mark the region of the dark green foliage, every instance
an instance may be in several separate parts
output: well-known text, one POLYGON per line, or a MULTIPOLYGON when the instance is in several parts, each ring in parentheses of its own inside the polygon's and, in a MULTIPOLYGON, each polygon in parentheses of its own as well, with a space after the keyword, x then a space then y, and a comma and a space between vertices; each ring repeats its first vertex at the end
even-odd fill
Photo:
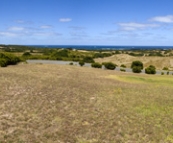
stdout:
POLYGON ((23 53, 22 57, 23 56, 31 56, 30 52, 27 52, 23 53))
POLYGON ((161 75, 164 75, 164 72, 161 72, 161 75))
POLYGON ((122 64, 120 67, 126 68, 126 65, 122 64))
POLYGON ((133 66, 132 71, 135 73, 141 73, 142 69, 140 66, 133 66))
POLYGON ((169 71, 167 71, 167 75, 169 75, 169 71))
POLYGON ((94 61, 92 57, 88 56, 87 56, 83 58, 83 61, 86 63, 94 63, 94 61))
POLYGON ((51 56, 54 57, 56 58, 54 59, 61 57, 68 57, 68 50, 65 49, 63 50, 54 51, 51 56))
POLYGON ((143 63, 140 61, 133 61, 131 65, 131 68, 136 67, 136 66, 141 68, 142 70, 143 68, 143 63))
POLYGON ((10 54, 4 53, 0 53, 0 66, 2 67, 6 67, 8 65, 14 65, 18 63, 19 61, 20 63, 20 59, 17 57, 10 54))
POLYGON ((112 55, 111 53, 103 53, 99 52, 101 53, 95 53, 93 57, 96 58, 101 58, 113 56, 112 55))
POLYGON ((101 53, 95 53, 93 57, 96 58, 104 58, 104 55, 101 53))
POLYGON ((129 53, 129 55, 134 56, 144 56, 144 54, 142 53, 129 53))
POLYGON ((91 67, 96 68, 102 68, 102 65, 99 63, 93 63, 92 62, 91 67))
POLYGON ((169 70, 169 68, 168 67, 164 67, 163 70, 169 70))
POLYGON ((6 67, 7 65, 7 60, 5 59, 0 59, 0 67, 6 67))
POLYGON ((143 68, 143 63, 140 61, 133 61, 131 65, 132 71, 135 73, 140 73, 143 68))
POLYGON ((109 57, 113 55, 110 53, 103 53, 103 57, 109 57))
POLYGON ((111 62, 104 62, 106 63, 102 63, 105 67, 107 69, 114 70, 115 69, 117 65, 111 62))
POLYGON ((155 66, 151 65, 145 69, 145 73, 148 74, 156 74, 156 70, 155 66))
POLYGON ((79 60, 79 65, 82 66, 86 63, 85 62, 81 60, 80 62, 79 60))
POLYGON ((69 65, 73 65, 73 62, 70 62, 69 65))
POLYGON ((125 72, 126 72, 126 70, 122 68, 121 67, 120 71, 125 72))

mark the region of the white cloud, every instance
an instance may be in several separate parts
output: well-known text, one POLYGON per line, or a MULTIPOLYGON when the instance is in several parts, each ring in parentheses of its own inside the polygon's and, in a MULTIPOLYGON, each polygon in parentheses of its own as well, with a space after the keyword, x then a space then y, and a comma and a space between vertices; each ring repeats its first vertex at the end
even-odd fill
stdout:
POLYGON ((11 31, 23 31, 25 29, 22 27, 9 27, 8 30, 11 31))
POLYGON ((69 22, 73 20, 70 18, 62 18, 58 20, 61 22, 69 22))
POLYGON ((50 36, 61 36, 62 34, 61 33, 53 32, 36 32, 38 33, 33 33, 34 36, 41 36, 45 37, 50 36))
POLYGON ((149 24, 139 23, 131 22, 129 23, 118 23, 119 27, 120 25, 120 30, 131 31, 142 29, 151 28, 159 27, 159 25, 155 24, 149 24))
POLYGON ((68 28, 75 30, 82 30, 87 29, 85 27, 75 26, 71 26, 68 28))
POLYGON ((18 36, 14 33, 8 32, 0 32, 1 37, 2 36, 9 37, 13 37, 18 36))
POLYGON ((48 29, 53 27, 50 25, 43 25, 39 27, 42 29, 48 29))
POLYGON ((173 15, 169 15, 165 16, 160 16, 154 17, 148 20, 151 21, 159 22, 166 23, 173 23, 173 15))
POLYGON ((17 23, 25 23, 25 21, 21 20, 16 20, 17 23))

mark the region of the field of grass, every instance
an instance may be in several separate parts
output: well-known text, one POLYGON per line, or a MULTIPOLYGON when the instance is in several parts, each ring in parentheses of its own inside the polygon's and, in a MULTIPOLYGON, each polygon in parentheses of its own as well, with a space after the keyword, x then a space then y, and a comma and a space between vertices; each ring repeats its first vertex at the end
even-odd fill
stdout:
POLYGON ((33 143, 39 142, 52 143, 173 143, 173 80, 172 76, 150 75, 127 73, 82 67, 63 65, 29 64, 20 64, 16 66, 9 66, 6 68, 0 68, 0 142, 33 143))

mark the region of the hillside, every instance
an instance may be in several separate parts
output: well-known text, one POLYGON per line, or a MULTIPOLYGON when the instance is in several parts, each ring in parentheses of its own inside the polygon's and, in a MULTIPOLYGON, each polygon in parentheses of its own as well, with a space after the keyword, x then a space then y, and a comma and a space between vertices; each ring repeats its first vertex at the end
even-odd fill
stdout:
POLYGON ((155 143, 171 143, 173 140, 173 89, 173 80, 172 76, 151 75, 128 73, 122 73, 117 71, 113 71, 66 65, 27 64, 20 64, 16 66, 10 66, 6 68, 0 68, 0 142, 23 142, 70 143, 111 143, 109 142, 148 143, 150 142, 155 143))
POLYGON ((138 60, 143 62, 145 67, 148 67, 149 65, 153 65, 158 69, 163 69, 163 67, 170 67, 168 68, 173 69, 173 57, 167 57, 151 56, 142 56, 138 57, 132 56, 125 54, 117 54, 119 55, 114 55, 110 57, 101 58, 97 59, 95 59, 96 62, 100 62, 100 63, 104 62, 108 62, 110 61, 115 63, 120 66, 121 64, 125 64, 128 67, 130 67, 132 62, 138 60))

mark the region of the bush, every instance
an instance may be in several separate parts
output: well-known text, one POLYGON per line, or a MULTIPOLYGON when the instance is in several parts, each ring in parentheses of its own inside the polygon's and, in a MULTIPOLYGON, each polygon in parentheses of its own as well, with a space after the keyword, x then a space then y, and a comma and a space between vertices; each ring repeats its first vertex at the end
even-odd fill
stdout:
POLYGON ((101 53, 95 53, 94 56, 94 58, 104 58, 104 55, 101 53))
POLYGON ((73 65, 73 62, 70 62, 69 65, 73 65))
POLYGON ((132 71, 135 73, 140 73, 142 71, 143 67, 143 63, 140 61, 133 61, 131 65, 132 71))
POLYGON ((0 59, 0 66, 2 67, 6 67, 7 65, 7 60, 3 59, 0 59))
POLYGON ((143 68, 143 63, 140 61, 133 61, 131 65, 131 68, 134 68, 132 67, 137 66, 141 68, 142 70, 143 68))
POLYGON ((111 62, 107 62, 102 64, 104 65, 106 69, 114 70, 115 69, 117 65, 111 62))
POLYGON ((120 67, 126 68, 126 65, 122 64, 120 67))
POLYGON ((20 59, 17 57, 10 54, 4 53, 0 53, 0 66, 2 67, 6 67, 8 65, 14 65, 18 63, 19 61, 20 63, 20 59))
POLYGON ((148 74, 156 74, 156 70, 155 66, 151 65, 145 69, 145 73, 148 74))
POLYGON ((79 61, 79 65, 82 66, 86 63, 83 61, 79 61))
POLYGON ((169 70, 168 67, 164 67, 163 70, 169 70))
POLYGON ((86 63, 94 63, 95 62, 92 57, 87 56, 83 58, 83 61, 86 63))
POLYGON ((68 57, 68 50, 64 49, 65 50, 54 51, 51 55, 51 57, 55 58, 68 57))
POLYGON ((161 72, 161 75, 164 75, 164 72, 161 72))
POLYGON ((120 71, 125 72, 126 72, 126 70, 121 68, 120 71))
POLYGON ((102 65, 99 63, 93 63, 92 62, 91 67, 96 68, 102 68, 102 65))
POLYGON ((30 52, 27 52, 23 53, 22 57, 23 56, 31 56, 30 52))
POLYGON ((135 73, 141 73, 142 70, 140 66, 133 66, 132 71, 135 73))

